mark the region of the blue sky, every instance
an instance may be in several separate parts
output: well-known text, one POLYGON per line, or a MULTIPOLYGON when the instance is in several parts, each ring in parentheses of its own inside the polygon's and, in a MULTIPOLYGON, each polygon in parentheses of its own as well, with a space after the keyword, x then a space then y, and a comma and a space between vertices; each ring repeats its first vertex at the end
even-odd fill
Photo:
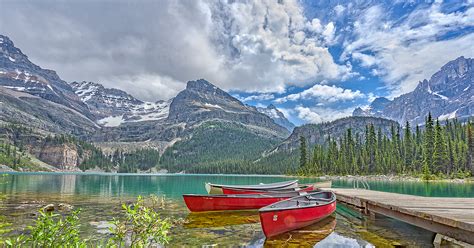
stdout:
POLYGON ((235 91, 233 94, 248 104, 259 106, 274 104, 286 114, 293 123, 300 125, 307 122, 318 122, 335 119, 351 113, 354 108, 367 106, 376 97, 386 97, 390 99, 412 90, 420 79, 428 78, 445 63, 461 55, 470 57, 474 52, 474 27, 473 2, 453 1, 364 1, 360 4, 344 1, 303 1, 304 15, 308 20, 318 19, 322 25, 334 24, 334 36, 333 41, 325 44, 335 63, 342 64, 350 63, 352 75, 346 78, 339 78, 324 80, 316 80, 303 87, 288 86, 283 92, 256 94, 235 91), (435 59, 440 60, 431 64, 425 61, 423 65, 413 65, 413 70, 410 70, 410 56, 418 57, 412 61, 435 59), (292 101, 281 99, 294 94, 307 95, 292 101), (383 44, 385 35, 395 38, 393 44, 383 44), (397 61, 408 62, 407 69, 398 68, 397 61), (447 45, 448 49, 437 51, 440 45, 447 45), (353 43, 360 43, 360 47, 350 48, 353 43), (429 47, 426 51, 419 52, 420 47, 429 47), (312 90, 319 92, 319 94, 308 94, 312 90), (424 57, 428 52, 437 54, 424 57), (461 48, 456 47, 459 43, 464 44, 461 48), (404 54, 400 54, 400 50, 405 50, 404 54), (409 36, 407 32, 414 32, 409 36))
POLYGON ((68 81, 91 81, 122 89, 143 100, 153 101, 171 98, 185 87, 187 81, 204 78, 232 94, 248 104, 258 106, 275 105, 297 125, 333 120, 351 114, 354 108, 367 106, 374 98, 382 96, 390 99, 414 89, 419 81, 428 78, 447 62, 460 56, 474 57, 474 1, 377 1, 365 0, 351 1, 303 0, 222 1, 206 0, 184 1, 163 0, 159 1, 136 0, 105 1, 62 1, 46 0, 42 1, 4 1, 0 10, 0 32, 10 37, 32 61, 43 67, 56 70, 61 77, 68 81))

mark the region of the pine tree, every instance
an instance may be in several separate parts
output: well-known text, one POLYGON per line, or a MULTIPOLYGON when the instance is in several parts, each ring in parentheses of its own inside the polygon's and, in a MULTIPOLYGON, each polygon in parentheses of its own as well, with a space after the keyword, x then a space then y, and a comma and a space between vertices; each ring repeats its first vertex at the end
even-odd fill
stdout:
POLYGON ((467 163, 467 170, 470 170, 472 176, 473 174, 474 176, 474 131, 473 124, 472 122, 468 122, 467 127, 467 131, 466 129, 467 135, 467 144, 468 148, 467 163))
POLYGON ((413 143, 412 139, 412 135, 410 125, 408 121, 406 123, 404 135, 403 140, 405 142, 403 142, 405 161, 402 171, 402 173, 405 173, 407 167, 411 167, 413 162, 413 152, 412 143, 413 143))
POLYGON ((304 136, 300 136, 300 166, 301 168, 305 168, 307 164, 307 149, 306 140, 304 136))
POLYGON ((369 157, 368 158, 368 173, 374 174, 377 172, 376 169, 376 139, 375 130, 373 124, 370 124, 368 128, 367 146, 366 146, 368 150, 367 151, 369 157))
POLYGON ((423 156, 423 172, 426 177, 426 173, 430 173, 432 169, 433 163, 434 141, 434 133, 433 122, 432 117, 430 112, 426 120, 424 139, 423 156))
POLYGON ((447 146, 444 136, 444 133, 440 124, 438 120, 436 121, 435 132, 435 140, 433 156, 433 172, 442 172, 446 173, 445 169, 447 165, 448 156, 447 154, 447 150, 446 146, 447 146))

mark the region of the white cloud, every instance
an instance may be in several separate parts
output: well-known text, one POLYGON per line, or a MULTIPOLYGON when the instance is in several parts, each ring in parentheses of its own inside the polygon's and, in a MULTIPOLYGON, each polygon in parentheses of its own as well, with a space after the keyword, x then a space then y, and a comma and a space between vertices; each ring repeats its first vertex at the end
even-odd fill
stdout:
POLYGON ((139 96, 144 99, 155 99, 152 101, 156 101, 156 92, 160 92, 160 99, 170 99, 176 96, 179 92, 185 88, 185 84, 172 78, 166 76, 162 76, 155 74, 139 74, 141 75, 124 76, 108 78, 107 80, 111 80, 117 84, 121 85, 121 87, 126 88, 128 93, 134 96, 139 96))
POLYGON ((335 12, 337 16, 339 16, 345 11, 345 7, 339 4, 335 6, 334 9, 335 12))
POLYGON ((320 101, 332 102, 353 100, 357 98, 362 98, 366 96, 358 90, 354 91, 350 89, 346 89, 338 87, 333 85, 331 86, 327 85, 315 84, 310 88, 299 93, 291 94, 281 98, 276 99, 275 102, 279 103, 283 103, 289 101, 295 101, 309 99, 316 99, 320 101))
POLYGON ((369 103, 373 102, 378 96, 374 94, 371 92, 367 95, 368 100, 367 98, 367 100, 369 103))
POLYGON ((355 52, 351 54, 352 58, 360 61, 362 65, 366 67, 370 67, 374 65, 377 62, 375 57, 365 54, 357 52, 355 52))
POLYGON ((276 97, 272 94, 268 93, 261 93, 263 94, 252 95, 245 97, 241 97, 237 95, 236 98, 243 102, 252 101, 260 101, 271 100, 275 98, 276 97))
POLYGON ((318 123, 323 121, 322 117, 318 114, 310 110, 312 109, 305 107, 304 107, 300 105, 298 106, 296 106, 295 110, 298 114, 298 118, 299 118, 307 122, 314 123, 318 123))
MULTIPOLYGON (((116 87, 132 91, 142 88, 143 95, 136 96, 151 101, 171 95, 165 88, 153 88, 155 77, 166 78, 182 84, 189 80, 204 78, 226 90, 235 90, 265 92, 283 92, 288 85, 304 86, 317 80, 337 80, 352 75, 349 67, 345 64, 336 64, 327 47, 333 41, 336 29, 333 23, 319 23, 320 28, 309 32, 313 20, 306 19, 303 8, 297 0, 232 1, 224 2, 207 0, 179 1, 164 0, 160 1, 135 1, 133 5, 124 0, 111 4, 101 1, 65 1, 8 1, 3 3, 0 12, 0 30, 7 35, 36 63, 44 67, 56 70, 61 77, 69 81, 85 80, 102 82, 108 87, 116 87), (116 82, 115 78, 142 78, 133 82, 116 82)), ((177 88, 173 84, 169 92, 173 92, 177 88)))
POLYGON ((352 114, 353 108, 349 108, 340 110, 328 108, 324 108, 318 107, 311 108, 300 105, 296 106, 294 111, 296 112, 298 117, 304 121, 315 124, 318 123, 335 120, 341 118, 349 116, 352 114))
POLYGON ((373 6, 367 9, 357 20, 354 24, 354 38, 350 38, 344 42, 344 51, 341 56, 343 60, 351 57, 366 67, 374 67, 371 75, 381 76, 388 85, 394 95, 408 92, 414 89, 419 81, 428 78, 447 62, 460 56, 473 57, 474 53, 472 46, 474 39, 474 34, 470 33, 444 40, 440 39, 442 35, 465 28, 474 26, 474 8, 472 4, 463 12, 442 13, 441 8, 441 3, 435 2, 428 8, 419 8, 410 13, 407 17, 395 22, 388 19, 385 9, 381 6, 373 6))

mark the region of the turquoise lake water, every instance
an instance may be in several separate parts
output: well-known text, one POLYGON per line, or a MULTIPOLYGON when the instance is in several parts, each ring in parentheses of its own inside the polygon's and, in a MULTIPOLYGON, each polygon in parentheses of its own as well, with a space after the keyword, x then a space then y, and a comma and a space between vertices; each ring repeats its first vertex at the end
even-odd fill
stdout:
MULTIPOLYGON (((172 232, 173 241, 169 246, 192 246, 213 245, 259 247, 302 246, 326 247, 332 245, 343 247, 417 246, 424 247, 431 245, 433 233, 389 218, 378 217, 374 220, 369 219, 357 212, 340 204, 334 217, 316 225, 269 240, 265 240, 258 221, 257 211, 248 211, 225 213, 190 214, 182 200, 181 195, 186 193, 205 194, 204 183, 209 182, 227 184, 254 184, 275 182, 289 180, 289 177, 267 176, 215 175, 191 175, 177 174, 173 175, 103 174, 34 173, 12 173, 0 178, 0 194, 4 195, 0 205, 0 215, 4 214, 4 219, 13 224, 14 231, 3 236, 12 235, 23 230, 25 226, 33 223, 37 209, 49 203, 67 203, 82 209, 81 218, 84 231, 83 235, 98 237, 106 232, 107 222, 120 214, 120 203, 131 201, 139 195, 145 196, 154 194, 165 198, 167 206, 163 212, 164 216, 183 219, 185 223, 175 227, 172 232)), ((368 186, 374 190, 426 196, 457 197, 474 197, 474 183, 439 183, 384 181, 369 181, 368 186)), ((333 181, 333 187, 355 187, 355 182, 346 180, 333 181)), ((303 183, 314 182, 314 179, 304 178, 299 181, 303 183)))

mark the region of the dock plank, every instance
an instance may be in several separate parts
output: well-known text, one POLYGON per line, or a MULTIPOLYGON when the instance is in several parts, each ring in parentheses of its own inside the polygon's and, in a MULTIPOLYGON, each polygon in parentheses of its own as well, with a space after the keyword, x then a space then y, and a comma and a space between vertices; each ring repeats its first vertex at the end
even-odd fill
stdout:
POLYGON ((334 188, 332 189, 325 189, 334 191, 337 197, 338 201, 360 208, 367 213, 372 212, 388 216, 456 239, 467 243, 474 244, 474 198, 433 197, 429 197, 409 195, 395 193, 361 189, 352 189, 334 188))

